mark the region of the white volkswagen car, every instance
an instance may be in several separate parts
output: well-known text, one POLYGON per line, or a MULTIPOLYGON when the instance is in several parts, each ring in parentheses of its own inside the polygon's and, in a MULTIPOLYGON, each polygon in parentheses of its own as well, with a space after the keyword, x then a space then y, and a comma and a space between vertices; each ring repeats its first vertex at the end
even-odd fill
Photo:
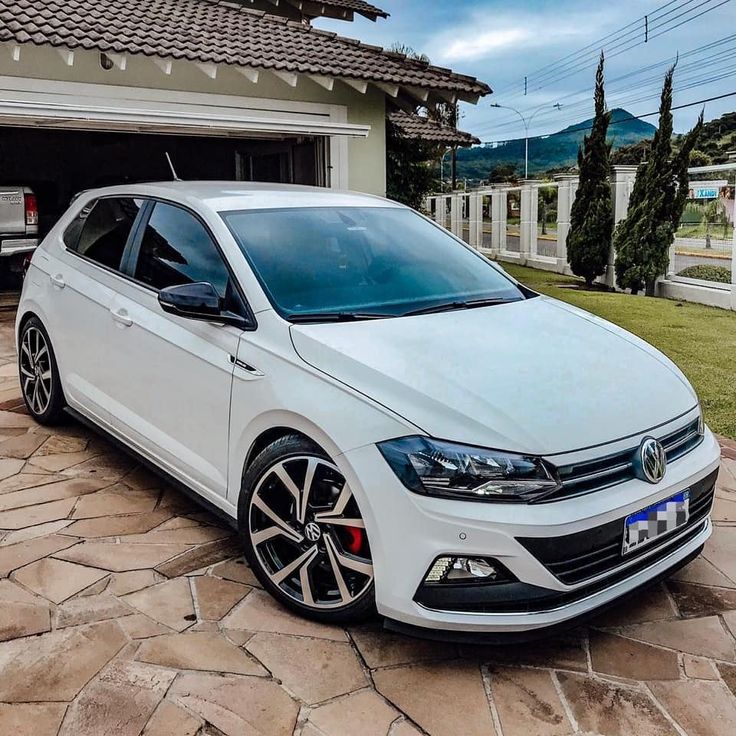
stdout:
POLYGON ((306 616, 335 623, 359 619, 377 611, 391 627, 414 632, 526 632, 569 622, 673 571, 697 555, 711 531, 710 513, 720 449, 703 422, 697 397, 682 373, 665 356, 631 334, 585 312, 533 292, 425 217, 396 203, 364 195, 290 186, 177 182, 100 189, 80 196, 34 254, 18 309, 17 336, 22 388, 28 410, 40 423, 55 423, 65 411, 99 428, 177 483, 226 515, 239 530, 248 560, 264 587, 283 604, 306 616))

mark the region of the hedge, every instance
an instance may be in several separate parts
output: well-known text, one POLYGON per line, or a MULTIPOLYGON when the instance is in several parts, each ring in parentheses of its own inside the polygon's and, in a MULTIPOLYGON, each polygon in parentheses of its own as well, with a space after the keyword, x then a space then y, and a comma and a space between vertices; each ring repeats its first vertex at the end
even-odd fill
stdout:
POLYGON ((720 266, 705 264, 696 265, 690 266, 678 272, 679 276, 721 283, 731 283, 731 270, 724 266, 720 266))

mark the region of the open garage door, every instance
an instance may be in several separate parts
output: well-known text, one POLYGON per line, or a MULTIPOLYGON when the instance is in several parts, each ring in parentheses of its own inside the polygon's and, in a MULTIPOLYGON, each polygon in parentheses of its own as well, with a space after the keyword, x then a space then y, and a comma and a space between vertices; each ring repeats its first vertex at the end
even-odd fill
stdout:
POLYGON ((340 106, 284 100, 271 100, 103 85, 35 80, 31 91, 25 79, 0 76, 0 184, 28 185, 37 193, 41 236, 47 232, 78 191, 101 186, 172 178, 165 154, 170 155, 180 179, 251 180, 331 186, 347 186, 347 149, 336 140, 349 136, 366 137, 370 127, 348 124, 346 110, 340 106))
POLYGON ((0 185, 28 186, 36 193, 39 213, 39 232, 42 237, 58 219, 78 192, 92 188, 145 181, 169 180, 173 177, 166 158, 168 152, 180 178, 191 180, 235 180, 295 183, 325 186, 327 173, 326 147, 321 137, 296 137, 279 140, 259 140, 156 135, 137 133, 108 133, 89 131, 0 127, 0 185))

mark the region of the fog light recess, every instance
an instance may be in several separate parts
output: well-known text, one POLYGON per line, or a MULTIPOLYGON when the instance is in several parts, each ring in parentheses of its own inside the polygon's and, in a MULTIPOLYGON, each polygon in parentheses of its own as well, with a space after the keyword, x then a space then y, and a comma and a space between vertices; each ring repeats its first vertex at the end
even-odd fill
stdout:
POLYGON ((507 582, 515 579, 502 564, 495 560, 490 558, 455 556, 444 556, 436 559, 425 576, 424 583, 433 585, 452 584, 471 584, 507 582))

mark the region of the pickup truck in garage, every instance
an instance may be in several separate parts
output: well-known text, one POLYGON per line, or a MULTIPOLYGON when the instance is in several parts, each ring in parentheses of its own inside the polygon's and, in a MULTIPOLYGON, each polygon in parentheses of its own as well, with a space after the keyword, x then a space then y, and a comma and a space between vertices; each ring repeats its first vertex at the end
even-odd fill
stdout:
POLYGON ((23 186, 0 186, 0 271, 21 269, 24 255, 32 252, 38 246, 38 210, 36 196, 30 188, 23 186))

